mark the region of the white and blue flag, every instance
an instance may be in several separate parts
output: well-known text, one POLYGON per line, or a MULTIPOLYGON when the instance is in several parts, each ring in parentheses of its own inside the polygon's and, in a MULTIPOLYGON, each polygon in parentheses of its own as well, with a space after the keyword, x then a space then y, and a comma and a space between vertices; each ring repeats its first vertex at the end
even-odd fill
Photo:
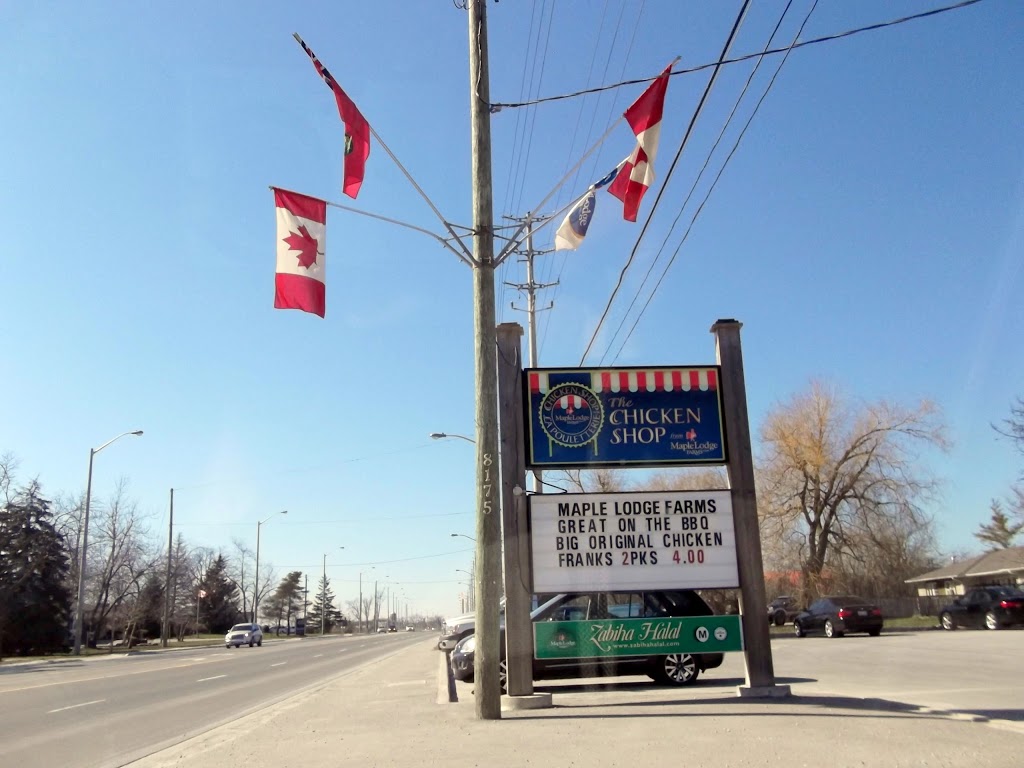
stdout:
POLYGON ((591 186, 588 191, 569 211, 555 234, 555 250, 575 250, 582 244, 585 238, 596 208, 596 199, 595 190, 609 184, 616 176, 621 164, 603 178, 591 186))

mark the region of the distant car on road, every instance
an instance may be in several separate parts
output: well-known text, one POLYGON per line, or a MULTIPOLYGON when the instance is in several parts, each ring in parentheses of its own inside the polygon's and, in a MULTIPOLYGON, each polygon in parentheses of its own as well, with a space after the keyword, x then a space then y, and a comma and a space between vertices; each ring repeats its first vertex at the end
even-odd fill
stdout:
POLYGON ((247 645, 251 648, 253 645, 262 646, 263 632, 258 624, 243 623, 234 625, 225 635, 225 647, 229 649, 233 647, 237 648, 242 645, 247 645))
POLYGON ((770 602, 767 607, 767 614, 769 623, 777 626, 781 626, 793 620, 801 611, 796 598, 791 596, 779 596, 770 602))
POLYGON ((415 631, 415 627, 412 625, 408 625, 405 627, 405 631, 410 632, 415 631))
POLYGON ((983 628, 994 630, 1013 625, 1024 625, 1024 591, 1013 587, 1003 586, 985 586, 973 589, 963 596, 956 599, 940 611, 940 623, 944 629, 952 631, 961 626, 983 628))
POLYGON ((826 637, 837 638, 851 632, 865 632, 872 636, 879 636, 884 623, 880 608, 855 595, 821 597, 812 603, 807 610, 799 613, 793 620, 795 636, 803 637, 810 633, 821 631, 826 637))

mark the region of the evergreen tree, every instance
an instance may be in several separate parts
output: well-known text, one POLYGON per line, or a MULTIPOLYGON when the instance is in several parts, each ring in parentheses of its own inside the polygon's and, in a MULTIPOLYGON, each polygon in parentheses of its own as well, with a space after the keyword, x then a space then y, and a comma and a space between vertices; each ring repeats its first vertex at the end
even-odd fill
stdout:
POLYGON ((321 622, 325 621, 323 632, 330 633, 335 626, 345 626, 347 622, 342 613, 333 606, 335 597, 330 588, 330 580, 322 576, 319 582, 318 588, 315 593, 313 602, 307 617, 305 634, 321 634, 321 622), (326 603, 327 609, 325 613, 324 607, 326 603))
POLYGON ((991 513, 990 523, 980 525, 978 531, 973 535, 980 540, 989 545, 991 550, 1008 548, 1012 546, 1015 538, 1024 528, 1024 520, 1017 522, 1012 522, 1010 518, 1004 511, 1001 503, 997 500, 992 500, 990 507, 991 513))
POLYGON ((71 598, 65 583, 69 567, 63 539, 53 526, 50 501, 41 497, 39 483, 33 482, 0 507, 0 653, 25 654, 48 653, 61 650, 67 645, 71 598))
POLYGON ((223 555, 218 555, 207 570, 199 589, 206 594, 201 597, 197 594, 201 619, 209 633, 223 633, 230 629, 240 615, 235 585, 227 578, 226 571, 227 565, 223 555))
POLYGON ((269 600, 266 610, 266 614, 273 617, 279 627, 284 620, 284 626, 290 627, 293 619, 302 603, 301 597, 302 593, 302 572, 296 571, 289 573, 281 582, 269 600))
POLYGON ((159 637, 162 625, 165 593, 162 578, 153 572, 147 577, 137 601, 135 613, 138 629, 143 631, 146 638, 159 637))

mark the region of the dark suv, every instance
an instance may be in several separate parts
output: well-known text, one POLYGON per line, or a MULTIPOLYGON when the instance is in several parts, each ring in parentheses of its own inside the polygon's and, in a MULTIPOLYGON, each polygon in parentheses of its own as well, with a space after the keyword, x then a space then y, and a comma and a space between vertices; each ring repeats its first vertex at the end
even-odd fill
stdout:
POLYGON ((767 614, 769 623, 778 626, 782 626, 791 621, 800 613, 800 608, 795 597, 789 596, 779 596, 770 602, 767 607, 767 614))
MULTIPOLYGON (((531 617, 533 622, 669 617, 711 616, 715 613, 695 591, 679 591, 619 593, 577 593, 557 595, 533 611, 531 617)), ((723 653, 690 654, 686 652, 666 655, 544 659, 533 659, 533 679, 542 679, 583 677, 601 675, 620 675, 643 674, 665 685, 687 685, 695 682, 700 672, 721 666, 723 653)), ((452 672, 458 680, 472 681, 474 672, 475 635, 459 641, 451 655, 452 672)), ((500 636, 502 689, 505 690, 506 671, 504 625, 500 636)))

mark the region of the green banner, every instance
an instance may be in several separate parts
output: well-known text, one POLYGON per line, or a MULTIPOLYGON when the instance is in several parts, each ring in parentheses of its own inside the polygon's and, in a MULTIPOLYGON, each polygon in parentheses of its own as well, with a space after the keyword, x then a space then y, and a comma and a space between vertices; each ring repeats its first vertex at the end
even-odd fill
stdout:
POLYGON ((534 624, 535 644, 535 658, 542 659, 609 657, 654 655, 674 653, 717 653, 743 650, 740 620, 738 615, 721 616, 579 621, 558 621, 538 622, 534 624))

